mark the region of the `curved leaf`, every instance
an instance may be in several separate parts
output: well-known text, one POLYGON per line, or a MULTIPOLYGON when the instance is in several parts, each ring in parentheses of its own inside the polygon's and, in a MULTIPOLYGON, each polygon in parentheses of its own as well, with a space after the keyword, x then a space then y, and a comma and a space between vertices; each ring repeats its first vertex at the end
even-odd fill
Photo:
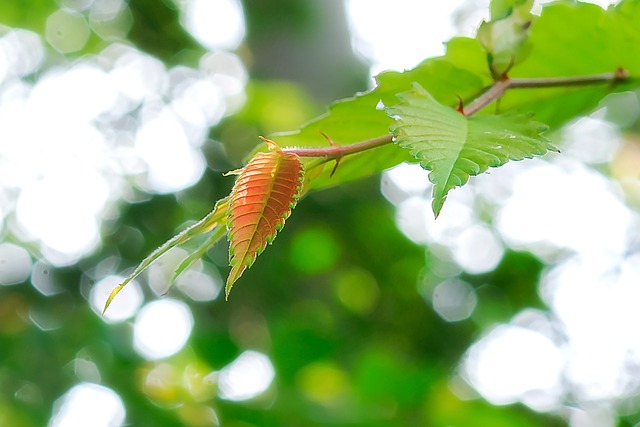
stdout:
MULTIPOLYGON (((156 260, 174 247, 182 244, 199 235, 214 231, 215 241, 211 238, 207 239, 206 250, 225 234, 219 232, 224 229, 225 223, 227 219, 228 201, 227 196, 217 202, 212 211, 199 221, 195 223, 171 238, 145 258, 126 279, 112 290, 105 303, 102 313, 104 314, 111 303, 118 293, 130 282, 134 279, 156 260)), ((190 256, 179 266, 173 278, 174 279, 195 260, 190 256)), ((200 250, 196 253, 200 254, 200 250)))
POLYGON ((392 130, 397 136, 396 143, 410 150, 412 155, 419 160, 422 167, 431 171, 429 178, 434 185, 432 209, 437 217, 450 190, 466 183, 470 176, 477 175, 485 171, 490 167, 498 167, 510 160, 519 160, 545 154, 548 150, 556 151, 555 147, 544 137, 539 134, 546 130, 546 126, 533 121, 528 117, 521 115, 484 115, 469 118, 451 108, 438 103, 426 90, 416 83, 413 91, 398 95, 402 101, 399 105, 388 109, 388 113, 398 121, 392 130))
POLYGON ((259 153, 241 170, 230 195, 228 215, 228 237, 230 242, 229 253, 231 270, 227 280, 225 291, 227 298, 233 285, 246 269, 252 265, 256 258, 265 248, 267 244, 272 242, 295 206, 300 193, 304 176, 304 170, 301 162, 297 155, 283 152, 270 140, 265 140, 272 151, 265 153, 259 153))

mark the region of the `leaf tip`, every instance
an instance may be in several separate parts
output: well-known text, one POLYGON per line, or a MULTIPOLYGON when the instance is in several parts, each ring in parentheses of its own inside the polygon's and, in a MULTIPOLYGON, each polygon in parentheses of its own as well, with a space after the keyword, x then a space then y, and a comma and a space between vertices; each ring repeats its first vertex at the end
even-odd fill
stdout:
POLYGON ((225 300, 227 301, 229 297, 231 290, 238 279, 239 279, 250 264, 245 265, 239 264, 233 264, 228 276, 225 287, 225 300))
POLYGON ((128 282, 129 281, 124 281, 113 289, 109 295, 106 301, 103 309, 101 313, 103 316, 115 297, 124 287, 128 282))
POLYGON ((280 152, 282 151, 280 147, 273 141, 269 139, 262 136, 259 136, 260 139, 267 144, 269 150, 273 151, 280 152))
POLYGON ((228 280, 231 278, 231 274, 228 279, 225 288, 225 301, 228 301, 231 290, 237 278, 233 280, 234 281, 228 280))
POLYGON ((434 219, 437 219, 439 216, 443 207, 444 203, 446 199, 446 196, 442 197, 434 197, 434 198, 432 202, 432 210, 434 214, 434 219))

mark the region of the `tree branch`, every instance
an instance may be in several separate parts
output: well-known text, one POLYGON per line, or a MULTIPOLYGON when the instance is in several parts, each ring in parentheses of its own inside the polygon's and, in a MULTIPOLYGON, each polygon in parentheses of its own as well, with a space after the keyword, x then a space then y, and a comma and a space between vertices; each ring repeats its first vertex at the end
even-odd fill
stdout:
POLYGON ((616 84, 616 83, 629 80, 629 74, 624 68, 618 68, 615 72, 581 76, 541 78, 506 78, 502 80, 498 80, 468 106, 464 110, 464 116, 470 116, 481 110, 494 101, 502 97, 508 89, 520 89, 539 88, 562 87, 583 86, 607 83, 616 84))
MULTIPOLYGON (((472 101, 468 106, 463 108, 461 112, 468 118, 503 96, 508 89, 522 89, 539 88, 585 86, 607 83, 613 84, 633 80, 624 68, 618 68, 615 72, 581 76, 541 78, 507 78, 495 81, 486 91, 472 101)), ((388 134, 376 138, 342 146, 335 144, 329 137, 325 136, 331 145, 327 147, 292 147, 282 148, 283 152, 296 154, 301 157, 314 157, 330 159, 339 159, 344 156, 383 146, 393 141, 394 135, 388 134)))
POLYGON ((591 75, 570 77, 540 78, 517 78, 511 79, 510 88, 533 88, 556 87, 561 87, 582 86, 609 83, 615 84, 630 79, 629 72, 622 68, 618 68, 614 73, 604 73, 591 75))
POLYGON ((468 117, 481 110, 494 101, 503 96, 506 91, 511 85, 513 80, 507 79, 497 81, 485 91, 482 95, 473 100, 473 102, 463 109, 463 114, 468 117))

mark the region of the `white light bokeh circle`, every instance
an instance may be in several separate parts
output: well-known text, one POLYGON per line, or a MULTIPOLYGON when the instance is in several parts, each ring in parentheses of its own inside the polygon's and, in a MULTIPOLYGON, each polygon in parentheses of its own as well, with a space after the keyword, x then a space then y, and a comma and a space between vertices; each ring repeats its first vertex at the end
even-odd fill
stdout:
POLYGON ((50 427, 118 427, 123 425, 125 417, 125 407, 119 395, 112 390, 103 386, 91 383, 83 383, 73 387, 55 404, 54 413, 48 425, 50 427))
POLYGON ((31 74, 39 68, 44 58, 44 46, 39 35, 30 31, 19 29, 15 29, 0 38, 0 83, 6 74, 21 76, 31 74))
POLYGON ((502 244, 491 230, 487 226, 476 224, 464 229, 460 235, 456 238, 455 242, 452 246, 452 256, 458 265, 467 272, 473 274, 480 274, 494 270, 500 261, 504 253, 504 249, 502 244))
POLYGON ((402 163, 382 173, 381 184, 381 193, 392 203, 397 205, 408 198, 414 196, 420 196, 426 194, 427 190, 431 188, 431 184, 428 178, 428 171, 424 170, 419 164, 402 163))
POLYGON ((219 396, 223 399, 237 401, 247 400, 258 396, 266 391, 271 384, 275 375, 275 371, 269 358, 265 355, 261 353, 253 351, 245 351, 236 359, 230 364, 222 369, 218 375, 219 396))
POLYGON ((189 338, 193 325, 193 316, 187 305, 179 301, 170 299, 163 299, 146 304, 137 315, 134 325, 134 349, 142 356, 151 361, 168 357, 176 353, 183 348, 189 338))
POLYGON ((109 323, 116 323, 127 319, 133 316, 141 305, 144 299, 142 291, 136 280, 130 282, 120 291, 115 299, 111 303, 107 311, 103 315, 102 313, 106 301, 112 290, 125 279, 121 276, 107 276, 96 283, 91 289, 89 299, 92 308, 96 313, 100 314, 102 319, 109 323))
POLYGON ((184 129, 177 120, 174 113, 170 109, 164 108, 158 117, 149 120, 141 126, 136 137, 136 148, 141 158, 146 161, 148 168, 148 183, 150 190, 160 193, 167 193, 176 191, 195 184, 203 174, 206 165, 202 153, 198 149, 191 146, 184 129))
POLYGON ((102 206, 92 206, 88 199, 95 199, 96 205, 105 204, 108 196, 108 185, 99 175, 87 173, 84 180, 78 180, 76 176, 53 176, 36 182, 24 188, 17 201, 16 214, 19 223, 28 234, 39 237, 51 254, 50 261, 56 265, 66 265, 72 263, 90 251, 97 245, 99 237, 98 222, 96 208, 102 206))
POLYGON ((244 16, 242 6, 239 0, 190 0, 187 4, 185 25, 188 31, 204 46, 210 49, 217 49, 234 50, 239 46, 245 35, 244 16))
POLYGON ((451 15, 465 0, 456 0, 444 2, 420 2, 413 0, 396 0, 392 2, 384 0, 348 0, 346 5, 353 37, 353 45, 358 52, 372 60, 372 74, 388 69, 408 69, 416 65, 425 58, 444 54, 443 40, 447 40, 456 33, 451 15), (381 31, 382 28, 387 28, 390 22, 400 23, 391 31, 381 31), (407 44, 411 40, 415 40, 415 43, 407 44))
POLYGON ((474 288, 466 282, 456 279, 449 279, 435 286, 432 296, 432 302, 434 310, 445 320, 451 322, 455 322, 467 319, 472 313, 477 303, 477 295, 474 288))
POLYGON ((32 260, 27 250, 20 246, 10 243, 0 243, 0 285, 10 285, 24 282, 30 276, 32 265, 32 260))
POLYGON ((110 110, 115 104, 118 94, 113 81, 107 73, 91 63, 81 63, 64 71, 52 71, 42 77, 34 87, 30 99, 31 107, 38 110, 44 120, 52 116, 49 120, 53 126, 57 120, 65 119, 79 124, 96 118, 101 114, 110 110))
POLYGON ((182 292, 194 301, 202 302, 205 301, 211 301, 215 299, 219 296, 223 286, 222 284, 222 280, 217 272, 206 271, 208 272, 195 271, 192 269, 181 274, 181 276, 177 279, 176 287, 182 292))
POLYGON ((498 215, 496 222, 497 228, 509 245, 518 248, 526 247, 543 257, 559 250, 569 249, 584 255, 621 254, 625 252, 629 240, 631 228, 637 220, 615 191, 612 182, 599 173, 567 159, 560 165, 538 162, 515 177, 513 184, 512 196, 507 200, 498 215))
POLYGON ((551 340, 539 332, 517 326, 503 325, 494 330, 471 347, 464 364, 466 379, 489 401, 496 405, 508 404, 521 401, 527 404, 526 395, 540 393, 560 397, 562 374, 565 362, 564 354, 551 340))
POLYGON ((63 53, 69 53, 81 50, 85 45, 88 40, 91 33, 89 26, 84 16, 79 13, 60 9, 48 17, 46 23, 45 36, 47 40, 54 48, 63 53))
POLYGON ((583 117, 563 129, 564 139, 567 143, 563 148, 563 154, 571 156, 587 163, 603 163, 610 162, 613 158, 617 149, 621 145, 621 140, 618 129, 612 124, 605 121, 592 117, 583 117))
POLYGON ((566 377, 574 387, 574 394, 584 400, 616 399, 630 390, 640 386, 640 380, 632 373, 640 363, 640 336, 637 331, 637 326, 640 322, 640 314, 637 309, 637 302, 640 298, 640 267, 640 255, 634 254, 617 263, 575 257, 562 263, 544 275, 541 286, 543 295, 562 323, 567 335, 567 346, 572 356, 567 367, 566 377))
POLYGON ((158 96, 163 90, 166 83, 166 70, 164 64, 157 59, 134 50, 130 48, 118 47, 125 50, 123 53, 119 54, 112 69, 109 73, 113 83, 117 88, 119 92, 130 100, 132 107, 137 105, 147 97, 158 96))

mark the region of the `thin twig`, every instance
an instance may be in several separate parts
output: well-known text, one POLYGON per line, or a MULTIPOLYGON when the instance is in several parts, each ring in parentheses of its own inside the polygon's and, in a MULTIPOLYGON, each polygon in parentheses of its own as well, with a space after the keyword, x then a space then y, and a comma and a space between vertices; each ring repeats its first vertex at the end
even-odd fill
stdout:
POLYGON ((506 78, 502 80, 498 80, 481 95, 474 100, 468 107, 464 108, 464 112, 465 116, 471 116, 502 96, 509 89, 549 88, 554 87, 565 87, 593 85, 607 83, 615 84, 619 82, 630 80, 629 74, 624 68, 618 68, 615 72, 581 76, 541 78, 506 78))
MULTIPOLYGON (((478 112, 504 95, 508 89, 516 89, 582 86, 609 83, 613 84, 637 79, 630 77, 628 71, 619 67, 615 72, 581 76, 541 78, 506 78, 496 81, 485 91, 467 106, 461 109, 463 114, 468 117, 478 112)), ((388 134, 368 140, 342 146, 333 144, 329 147, 294 147, 282 148, 283 152, 292 153, 302 157, 313 157, 331 159, 339 159, 344 156, 383 146, 393 141, 394 135, 388 134)))
POLYGON ((282 151, 286 153, 292 153, 302 157, 314 157, 337 158, 379 147, 392 142, 393 138, 392 134, 386 135, 352 144, 342 146, 338 145, 333 145, 329 147, 315 147, 311 148, 301 147, 290 147, 282 148, 282 151))
POLYGON ((501 98, 509 87, 510 87, 512 80, 508 79, 496 81, 493 85, 466 107, 464 109, 464 115, 468 117, 474 114, 484 108, 495 100, 501 98))
POLYGON ((510 80, 510 88, 534 88, 582 86, 606 83, 615 83, 624 81, 629 79, 629 72, 622 68, 620 68, 612 73, 604 73, 592 75, 569 77, 535 78, 515 78, 510 80))

